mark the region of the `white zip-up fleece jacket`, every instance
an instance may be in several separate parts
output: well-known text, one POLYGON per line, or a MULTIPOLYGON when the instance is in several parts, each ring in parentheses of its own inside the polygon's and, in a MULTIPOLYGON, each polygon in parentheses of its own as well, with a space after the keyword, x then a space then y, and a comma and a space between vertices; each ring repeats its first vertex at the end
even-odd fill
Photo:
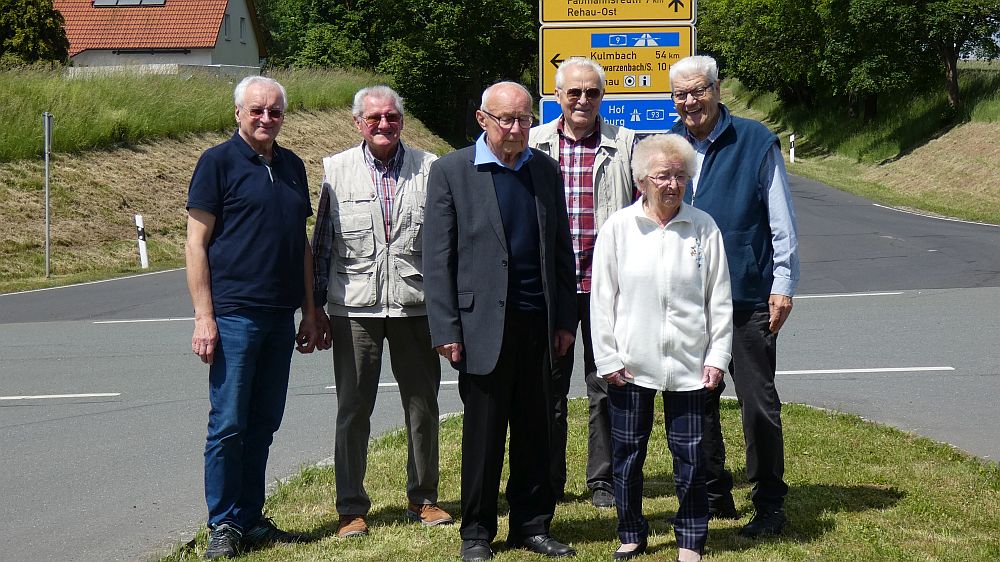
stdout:
POLYGON ((613 214, 599 231, 594 256, 591 301, 591 328, 597 372, 601 376, 626 368, 634 377, 633 384, 655 390, 689 391, 703 388, 702 377, 703 366, 708 365, 727 372, 731 357, 732 335, 732 305, 729 273, 721 233, 709 214, 683 203, 677 215, 662 228, 644 214, 641 197, 637 202, 613 214))

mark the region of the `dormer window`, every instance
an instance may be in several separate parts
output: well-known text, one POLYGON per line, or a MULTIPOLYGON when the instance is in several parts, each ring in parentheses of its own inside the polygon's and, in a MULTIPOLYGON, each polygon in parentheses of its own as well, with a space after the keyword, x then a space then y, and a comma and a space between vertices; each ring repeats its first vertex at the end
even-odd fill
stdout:
POLYGON ((167 0, 93 0, 93 7, 119 7, 142 6, 164 6, 167 0))

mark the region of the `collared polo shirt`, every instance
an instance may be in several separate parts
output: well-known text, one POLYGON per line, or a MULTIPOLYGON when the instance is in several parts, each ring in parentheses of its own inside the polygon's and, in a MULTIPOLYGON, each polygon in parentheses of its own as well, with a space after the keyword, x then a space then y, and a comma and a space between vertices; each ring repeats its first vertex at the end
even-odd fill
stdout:
POLYGON ((248 145, 237 132, 231 139, 204 152, 193 173, 186 207, 204 210, 215 216, 215 224, 208 246, 213 307, 216 315, 247 307, 274 309, 293 309, 302 305, 304 292, 305 219, 312 214, 304 164, 294 153, 275 144, 270 165, 248 145))

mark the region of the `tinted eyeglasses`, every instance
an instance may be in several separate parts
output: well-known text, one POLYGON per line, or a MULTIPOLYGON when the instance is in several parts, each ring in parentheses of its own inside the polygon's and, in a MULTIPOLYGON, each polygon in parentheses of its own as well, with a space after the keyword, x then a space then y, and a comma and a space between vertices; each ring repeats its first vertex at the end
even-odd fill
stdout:
POLYGON ((399 123, 402 119, 401 115, 397 113, 386 113, 384 114, 376 114, 363 116, 361 120, 369 126, 374 126, 380 124, 382 119, 385 119, 388 123, 393 124, 399 123))
POLYGON ((245 108, 252 117, 259 118, 267 114, 273 119, 282 119, 286 111, 276 108, 247 107, 245 108))
POLYGON ((595 100, 603 95, 601 88, 588 88, 584 89, 578 88, 569 88, 564 91, 568 99, 573 100, 577 100, 585 95, 587 99, 595 100))

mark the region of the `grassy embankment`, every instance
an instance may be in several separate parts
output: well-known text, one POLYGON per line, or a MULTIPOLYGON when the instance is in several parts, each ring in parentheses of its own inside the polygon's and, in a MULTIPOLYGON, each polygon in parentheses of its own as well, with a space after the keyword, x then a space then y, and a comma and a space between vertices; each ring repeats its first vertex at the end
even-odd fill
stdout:
MULTIPOLYGON (((133 214, 143 214, 152 270, 182 266, 185 219, 184 203, 191 172, 202 150, 225 140, 235 130, 232 103, 233 80, 206 77, 146 76, 121 75, 73 79, 52 72, 0 73, 0 98, 7 100, 13 125, 0 130, 0 275, 0 293, 139 272, 133 214), (54 146, 50 184, 52 219, 51 279, 44 279, 44 171, 42 157, 42 111, 55 114, 54 146)), ((348 108, 358 88, 380 82, 380 77, 360 73, 336 71, 298 71, 275 74, 289 92, 290 111, 278 141, 305 159, 315 203, 321 181, 321 158, 359 141, 348 108)), ((416 121, 408 118, 403 137, 413 145, 441 154, 452 148, 416 121)))
POLYGON ((961 63, 960 83, 963 108, 957 113, 949 109, 944 93, 930 93, 907 99, 880 99, 878 118, 870 125, 846 118, 842 109, 811 111, 784 108, 772 95, 746 91, 740 84, 723 82, 726 100, 738 113, 768 121, 780 135, 787 154, 789 133, 796 133, 796 163, 788 166, 790 171, 885 204, 968 220, 1000 224, 1000 63, 961 63))
MULTIPOLYGON (((755 541, 740 538, 736 533, 751 515, 737 405, 724 400, 722 416, 730 463, 736 478, 737 505, 743 517, 741 521, 712 521, 706 553, 709 560, 727 561, 960 560, 1000 560, 1000 470, 949 447, 862 420, 856 416, 828 412, 798 405, 787 405, 783 412, 790 526, 781 538, 755 541)), ((370 514, 371 536, 346 540, 337 538, 333 467, 305 467, 292 479, 279 485, 265 507, 281 526, 309 535, 314 541, 303 545, 277 546, 248 554, 239 559, 258 562, 333 560, 348 561, 455 561, 461 542, 457 527, 423 528, 404 520, 406 443, 404 434, 398 430, 375 441, 370 448, 366 486, 374 501, 370 514)), ((607 561, 617 546, 615 510, 597 510, 590 505, 584 477, 586 457, 586 400, 573 400, 570 409, 568 500, 558 506, 552 529, 555 536, 572 543, 579 550, 578 562, 607 561)), ((662 409, 658 411, 645 468, 644 509, 652 528, 650 561, 674 559, 676 543, 666 519, 678 509, 663 431, 662 409)), ((441 469, 440 500, 445 508, 458 515, 461 419, 457 417, 443 421, 440 449, 441 469)), ((498 561, 537 561, 542 558, 521 550, 501 550, 508 524, 506 504, 501 504, 498 540, 494 544, 498 561)), ((180 547, 163 562, 196 559, 206 546, 204 530, 191 545, 180 547)))

